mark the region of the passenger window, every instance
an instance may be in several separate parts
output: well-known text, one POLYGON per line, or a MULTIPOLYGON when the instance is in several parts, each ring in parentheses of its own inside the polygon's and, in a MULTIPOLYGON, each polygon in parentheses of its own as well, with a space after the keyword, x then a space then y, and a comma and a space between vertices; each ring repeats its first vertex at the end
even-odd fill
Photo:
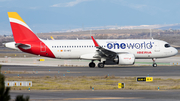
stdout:
POLYGON ((165 44, 166 49, 167 48, 172 47, 168 44, 165 44))

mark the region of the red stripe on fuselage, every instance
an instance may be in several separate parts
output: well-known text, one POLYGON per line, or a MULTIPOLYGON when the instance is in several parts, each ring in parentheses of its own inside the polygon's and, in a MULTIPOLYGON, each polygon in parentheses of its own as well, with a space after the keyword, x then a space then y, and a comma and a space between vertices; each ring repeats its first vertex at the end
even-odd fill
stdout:
POLYGON ((50 47, 48 47, 41 41, 37 41, 33 42, 29 41, 30 42, 19 42, 23 44, 27 44, 31 45, 31 49, 25 49, 18 47, 21 51, 33 54, 47 57, 55 58, 54 54, 52 52, 49 48, 50 47), (43 49, 44 47, 45 49, 46 50, 43 49))
POLYGON ((24 49, 20 47, 18 47, 21 51, 37 55, 48 57, 55 58, 54 54, 52 52, 49 48, 49 47, 46 46, 33 32, 24 26, 16 23, 11 22, 11 26, 15 42, 18 43, 31 45, 31 49, 24 49), (40 49, 45 48, 45 51, 40 49))

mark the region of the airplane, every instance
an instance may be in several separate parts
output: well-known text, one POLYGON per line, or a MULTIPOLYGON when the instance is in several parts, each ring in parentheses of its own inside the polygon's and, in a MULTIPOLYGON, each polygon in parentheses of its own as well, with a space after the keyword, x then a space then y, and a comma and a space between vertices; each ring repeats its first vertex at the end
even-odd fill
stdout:
POLYGON ((16 49, 20 50, 24 52, 37 55, 51 58, 62 59, 81 59, 90 60, 89 67, 92 68, 96 67, 96 65, 93 61, 99 61, 98 66, 100 68, 104 68, 105 65, 132 65, 134 64, 136 59, 152 59, 153 61, 152 67, 157 67, 157 63, 154 61, 158 58, 164 58, 173 56, 177 54, 179 52, 175 48, 170 46, 170 44, 166 42, 161 40, 149 39, 116 39, 96 40, 92 35, 90 40, 44 40, 37 37, 30 28, 18 14, 17 12, 8 12, 9 19, 12 31, 14 38, 14 42, 5 43, 4 45, 9 48, 16 49))

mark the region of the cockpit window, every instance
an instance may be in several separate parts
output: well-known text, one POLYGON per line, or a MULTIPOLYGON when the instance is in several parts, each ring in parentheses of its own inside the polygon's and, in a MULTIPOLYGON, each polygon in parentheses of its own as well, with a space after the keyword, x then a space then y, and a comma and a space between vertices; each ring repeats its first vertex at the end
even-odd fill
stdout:
POLYGON ((169 44, 165 44, 165 46, 166 48, 171 47, 169 44))

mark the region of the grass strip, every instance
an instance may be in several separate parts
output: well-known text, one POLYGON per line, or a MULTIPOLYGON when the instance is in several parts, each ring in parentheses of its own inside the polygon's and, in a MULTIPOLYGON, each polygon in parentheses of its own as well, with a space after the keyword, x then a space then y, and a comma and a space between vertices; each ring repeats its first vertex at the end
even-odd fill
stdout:
MULTIPOLYGON (((118 87, 118 83, 125 83, 125 90, 157 90, 159 85, 160 90, 169 90, 180 89, 180 79, 170 79, 172 78, 166 79, 156 78, 155 77, 153 82, 138 82, 136 81, 136 77, 121 77, 109 76, 105 75, 107 76, 95 76, 89 77, 85 76, 73 77, 54 76, 32 77, 6 77, 6 81, 32 81, 33 85, 31 88, 31 90, 91 90, 92 88, 92 87, 96 90, 120 90, 118 87)), ((29 87, 11 87, 11 89, 16 90, 28 90, 29 87)))

